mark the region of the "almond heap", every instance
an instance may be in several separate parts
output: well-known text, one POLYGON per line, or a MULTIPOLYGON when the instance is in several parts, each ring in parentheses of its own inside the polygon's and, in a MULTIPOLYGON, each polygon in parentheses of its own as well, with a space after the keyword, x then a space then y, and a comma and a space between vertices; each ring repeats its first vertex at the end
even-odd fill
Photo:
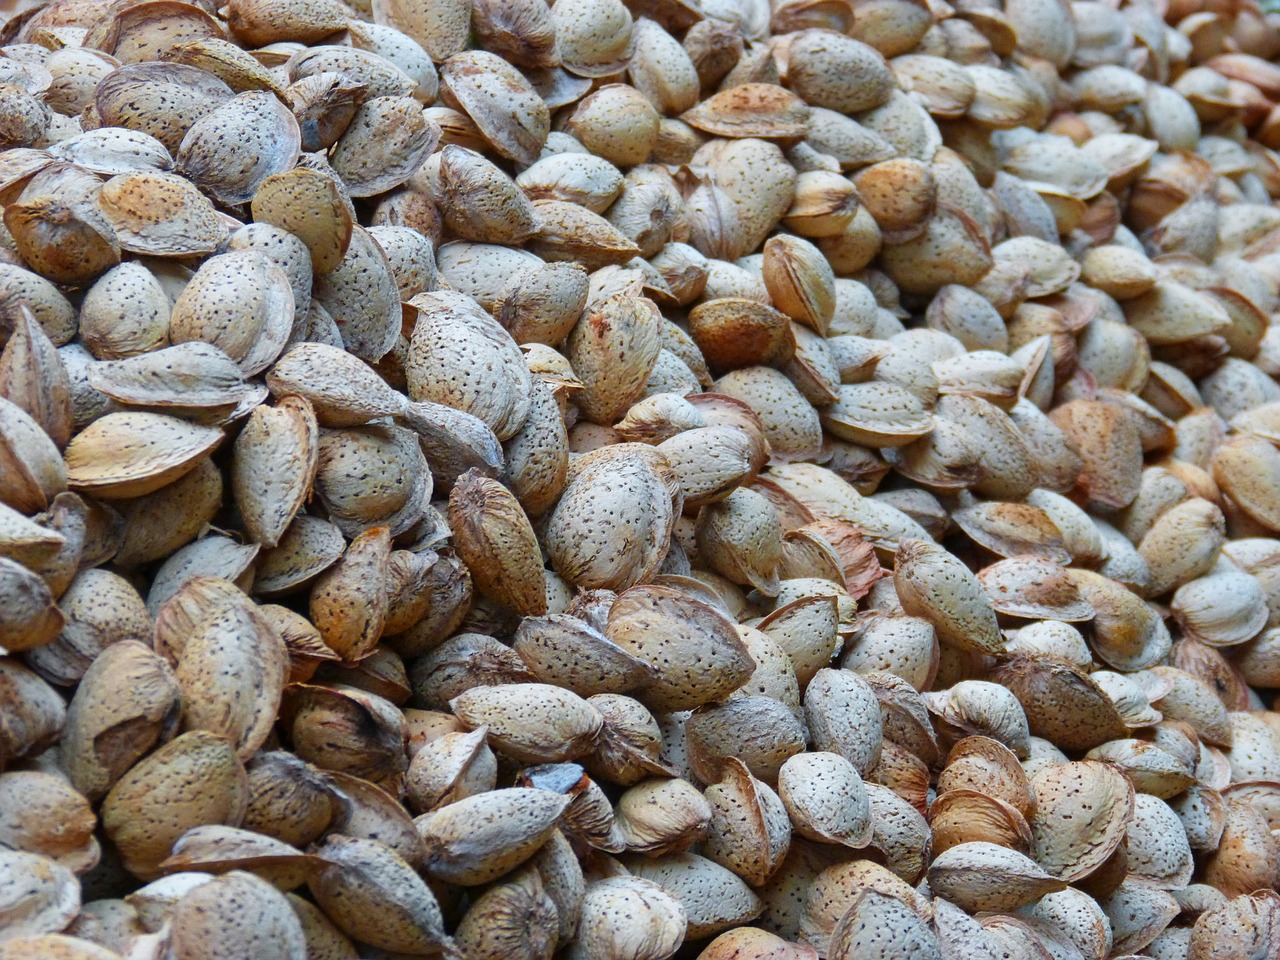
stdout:
POLYGON ((463 960, 1271 960, 1280 955, 1280 21, 1267 4, 1167 0, 16 0, 0 25, 0 960, 307 960, 436 957, 463 960))

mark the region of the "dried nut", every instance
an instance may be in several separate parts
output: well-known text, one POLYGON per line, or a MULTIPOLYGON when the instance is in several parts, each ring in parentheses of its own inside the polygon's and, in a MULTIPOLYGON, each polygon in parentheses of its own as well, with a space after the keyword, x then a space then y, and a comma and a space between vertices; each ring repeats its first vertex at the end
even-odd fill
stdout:
POLYGON ((709 834, 702 848, 709 858, 730 870, 748 882, 762 883, 775 873, 787 851, 791 838, 791 827, 786 810, 778 795, 768 786, 753 777, 742 761, 732 760, 725 764, 723 780, 706 788, 706 800, 711 810, 709 834))
POLYGON ((634 958, 638 960, 664 960, 674 954, 685 939, 687 927, 687 913, 679 898, 657 883, 637 876, 605 877, 588 885, 584 896, 577 937, 569 944, 567 956, 573 960, 634 958), (628 917, 627 923, 616 922, 619 916, 628 917))
POLYGON ((747 885, 731 872, 712 861, 694 854, 683 853, 652 860, 627 858, 626 867, 636 878, 652 881, 677 898, 687 916, 687 936, 698 938, 713 936, 731 927, 743 924, 760 915, 763 905, 747 885))
POLYGON ((517 787, 496 790, 461 800, 418 818, 415 824, 427 847, 426 872, 434 878, 464 885, 484 884, 503 875, 532 856, 548 839, 572 798, 538 789, 517 787))
POLYGON ((174 842, 191 827, 209 824, 238 825, 247 805, 247 778, 231 744, 226 738, 203 731, 185 733, 140 761, 114 784, 102 804, 101 815, 104 832, 120 852, 127 870, 145 880, 157 877, 160 863, 168 856, 174 842))
POLYGON ((966 650, 995 653, 1003 650, 1003 639, 1000 635, 991 600, 984 594, 978 580, 954 557, 935 545, 917 540, 908 540, 901 543, 895 564, 894 583, 906 613, 926 619, 934 625, 940 641, 952 644, 966 650))
POLYGON ((657 675, 640 694, 643 703, 659 711, 691 709, 724 697, 747 681, 755 666, 733 625, 723 614, 683 593, 667 588, 641 586, 622 593, 609 609, 606 637, 657 670, 657 675))
POLYGON ((872 831, 870 804, 857 769, 840 755, 831 753, 807 753, 790 758, 779 771, 778 791, 796 832, 813 840, 859 848, 870 842, 872 831))
POLYGON ((586 700, 560 688, 538 682, 475 687, 452 699, 450 705, 457 716, 470 727, 487 726, 489 740, 498 751, 525 762, 552 762, 575 759, 589 752, 602 725, 602 717, 586 700))
POLYGON ((350 936, 381 949, 425 953, 450 947, 439 906, 431 890, 409 865, 385 845, 377 841, 333 835, 316 851, 328 864, 308 880, 308 889, 329 918, 350 936))
POLYGON ((1035 901, 1046 894, 1066 889, 1066 883, 1048 874, 1036 863, 1024 855, 989 842, 973 841, 956 845, 933 859, 928 878, 931 889, 962 908, 969 910, 1011 910, 1035 901))

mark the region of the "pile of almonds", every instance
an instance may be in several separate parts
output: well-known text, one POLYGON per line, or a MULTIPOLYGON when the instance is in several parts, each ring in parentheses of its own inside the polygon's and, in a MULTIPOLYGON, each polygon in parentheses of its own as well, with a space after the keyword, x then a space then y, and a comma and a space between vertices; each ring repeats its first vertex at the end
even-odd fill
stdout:
POLYGON ((1274 960, 1280 953, 1280 119, 1280 19, 1247 0, 233 0, 22 0, 0 38, 0 960, 667 960, 1274 960))

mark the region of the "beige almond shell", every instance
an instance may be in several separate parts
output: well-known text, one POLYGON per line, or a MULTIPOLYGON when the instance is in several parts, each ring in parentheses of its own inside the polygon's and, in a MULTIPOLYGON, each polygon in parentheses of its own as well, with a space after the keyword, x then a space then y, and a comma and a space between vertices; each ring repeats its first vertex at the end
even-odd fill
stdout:
POLYGON ((755 666, 732 623, 718 611, 676 590, 660 587, 640 586, 620 594, 609 610, 606 637, 657 670, 657 676, 640 692, 639 699, 652 709, 662 711, 690 709, 726 696, 749 678, 755 666))
POLYGON ((201 426, 161 414, 144 412, 112 413, 95 421, 73 438, 66 451, 67 481, 74 488, 110 498, 138 497, 158 490, 192 471, 202 459, 222 442, 223 434, 219 428, 201 426))
POLYGON ((528 763, 545 763, 576 759, 591 751, 604 719, 586 700, 567 690, 544 683, 512 683, 472 687, 449 702, 453 712, 469 727, 487 726, 489 741, 498 751, 528 763))
POLYGON ((650 577, 666 556, 675 515, 666 476, 670 471, 659 453, 654 461, 615 445, 615 456, 593 467, 588 465, 573 475, 547 521, 542 537, 553 569, 568 582, 584 588, 623 590, 650 577))
POLYGON ((630 857, 625 860, 627 868, 635 877, 655 883, 678 899, 688 917, 686 935, 695 938, 713 936, 731 927, 746 923, 759 915, 763 906, 751 889, 733 873, 710 860, 692 853, 681 853, 651 860, 642 860, 630 857))
POLYGON ((980 582, 962 563, 936 545, 919 540, 904 540, 900 544, 895 565, 894 582, 904 610, 908 615, 919 616, 933 623, 940 641, 966 650, 994 653, 1003 650, 1004 642, 1000 635, 992 602, 983 591, 980 582))
POLYGON ((985 841, 971 841, 952 847, 933 859, 928 876, 931 889, 964 909, 997 911, 1014 909, 1036 900, 1046 894, 1066 889, 1067 883, 1047 873, 1033 860, 1012 850, 985 841))
POLYGON ((225 738, 202 730, 183 734, 139 762, 114 784, 103 802, 100 815, 105 833, 122 855, 126 869, 143 879, 154 879, 176 840, 191 827, 207 824, 238 825, 247 805, 247 778, 231 743, 225 738))
POLYGON ((303 397, 286 395, 274 407, 258 406, 250 416, 234 443, 231 476, 232 491, 248 532, 265 548, 275 547, 309 495, 316 474, 318 450, 318 427, 314 410, 310 402, 303 397))
POLYGON ((541 616, 547 612, 541 553, 532 526, 514 495, 495 480, 481 476, 474 470, 463 475, 454 486, 449 499, 449 520, 458 554, 467 565, 477 589, 523 616, 541 616))
POLYGON ((1051 767, 1036 774, 1031 780, 1037 806, 1029 819, 1033 834, 1032 857, 1051 874, 1072 882, 1085 878, 1103 865, 1123 841, 1133 817, 1134 805, 1134 788, 1116 768, 1096 761, 1082 761, 1051 767))
POLYGON ((792 829, 785 806, 772 788, 753 777, 743 762, 731 760, 725 764, 722 779, 706 788, 705 795, 711 811, 708 836, 702 845, 702 853, 748 882, 760 886, 778 869, 789 847, 792 829))
POLYGON ((433 878, 463 885, 479 885, 496 879, 527 860, 549 839, 571 798, 535 788, 516 787, 496 790, 457 801, 419 818, 414 822, 427 847, 426 873, 433 878))
POLYGON ((308 880, 308 889, 329 918, 347 935, 381 949, 426 953, 438 951, 451 944, 445 933, 439 905, 430 888, 412 867, 385 845, 373 840, 333 835, 316 851, 328 864, 308 880))

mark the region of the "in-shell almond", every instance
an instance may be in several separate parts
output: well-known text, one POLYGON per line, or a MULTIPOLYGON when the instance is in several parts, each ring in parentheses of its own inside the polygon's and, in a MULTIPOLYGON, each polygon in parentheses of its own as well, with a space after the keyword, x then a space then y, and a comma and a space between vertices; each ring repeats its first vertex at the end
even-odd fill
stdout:
POLYGON ((472 470, 463 475, 455 485, 449 499, 449 520, 458 554, 468 567, 478 590, 522 616, 541 616, 547 612, 541 552, 531 524, 514 495, 499 483, 472 470))
POLYGON ((232 491, 248 532, 264 547, 275 547, 310 493, 316 470, 318 450, 318 430, 315 413, 309 401, 302 397, 286 395, 273 407, 262 405, 255 409, 234 443, 231 476, 232 491))
POLYGON ((486 883, 503 875, 529 858, 549 839, 559 819, 571 802, 571 797, 535 788, 515 787, 491 791, 455 802, 418 818, 415 823, 427 847, 426 872, 434 878, 468 886, 486 883))
POLYGON ((1004 647, 991 600, 986 595, 976 577, 955 557, 936 545, 918 540, 906 540, 900 544, 895 564, 894 583, 905 612, 928 620, 934 625, 940 641, 971 651, 997 653, 1004 647))
POLYGON ((247 801, 247 779, 230 740, 201 730, 184 734, 142 760, 113 786, 100 811, 104 830, 123 857, 126 868, 143 879, 154 878, 175 841, 191 827, 207 824, 237 825, 244 814, 247 801))
POLYGON ((1048 874, 1034 861, 1024 855, 989 842, 971 841, 951 848, 934 858, 928 876, 931 889, 966 910, 1008 911, 1032 902, 1049 893, 1066 889, 1066 883, 1048 874))
POLYGON ((386 572, 390 558, 390 532, 386 526, 376 526, 365 531, 352 540, 341 560, 327 571, 313 584, 310 596, 310 614, 326 645, 346 661, 357 661, 371 654, 382 634, 388 611, 386 572))
POLYGON ((138 497, 154 492, 192 471, 224 438, 220 428, 201 426, 161 414, 145 412, 112 413, 95 421, 73 438, 66 451, 68 484, 76 489, 110 498, 138 497))
POLYGON ((586 700, 564 689, 541 683, 512 683, 489 686, 476 686, 454 698, 450 703, 455 714, 469 727, 487 726, 489 742, 499 751, 525 762, 552 762, 575 759, 589 753, 602 726, 602 717, 586 700))
POLYGON ((347 934, 373 946, 390 951, 430 954, 452 946, 445 932, 439 905, 430 888, 411 866, 384 844, 374 840, 333 835, 316 851, 328 864, 308 880, 308 889, 327 915, 347 934))
POLYGON ((732 623, 718 611, 674 589, 641 585, 621 594, 610 608, 606 634, 614 643, 656 668, 658 674, 643 690, 640 698, 653 709, 662 711, 690 709, 723 697, 740 686, 750 676, 755 666, 732 623))
POLYGON ((546 524, 543 540, 555 571, 570 583, 589 589, 624 589, 648 578, 657 569, 666 555, 675 518, 666 467, 659 454, 653 454, 654 460, 616 445, 609 449, 620 454, 592 465, 583 466, 569 482, 546 524))

